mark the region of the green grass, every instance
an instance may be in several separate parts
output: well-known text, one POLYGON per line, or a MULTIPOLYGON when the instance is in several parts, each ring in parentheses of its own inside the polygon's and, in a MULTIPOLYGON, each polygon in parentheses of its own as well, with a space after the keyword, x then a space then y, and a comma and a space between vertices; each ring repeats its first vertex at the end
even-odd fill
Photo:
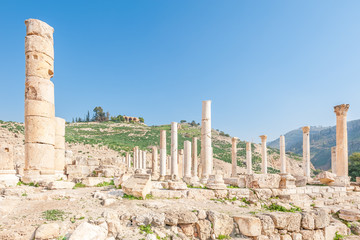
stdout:
POLYGON ((282 206, 275 203, 273 203, 269 205, 262 205, 262 206, 265 210, 272 211, 289 212, 302 212, 302 209, 301 208, 294 205, 289 209, 286 208, 282 206))
POLYGON ((139 227, 141 235, 142 234, 146 233, 147 234, 152 234, 154 233, 151 228, 151 224, 147 224, 149 225, 140 225, 139 227))
POLYGON ((339 234, 337 230, 333 239, 334 240, 341 240, 345 239, 345 236, 339 234))
POLYGON ((67 213, 64 212, 64 211, 56 209, 52 209, 54 210, 49 210, 45 211, 42 213, 42 217, 49 221, 56 221, 60 220, 63 221, 65 216, 67 213))
POLYGON ((17 184, 17 186, 25 185, 28 186, 39 187, 39 185, 40 184, 31 182, 29 183, 25 183, 21 181, 20 180, 17 184))
POLYGON ((74 189, 80 188, 84 188, 87 186, 81 182, 78 182, 78 184, 77 182, 73 188, 74 189))
POLYGON ((97 187, 101 187, 108 186, 114 186, 114 181, 112 180, 109 182, 103 181, 105 182, 99 183, 95 186, 97 187))
MULTIPOLYGON (((143 200, 143 198, 141 197, 136 197, 132 195, 124 194, 123 197, 124 199, 135 200, 143 200)), ((146 199, 153 199, 153 196, 151 194, 147 194, 145 198, 146 199)))
POLYGON ((217 239, 222 240, 227 239, 231 239, 231 237, 227 235, 219 235, 217 238, 217 239))

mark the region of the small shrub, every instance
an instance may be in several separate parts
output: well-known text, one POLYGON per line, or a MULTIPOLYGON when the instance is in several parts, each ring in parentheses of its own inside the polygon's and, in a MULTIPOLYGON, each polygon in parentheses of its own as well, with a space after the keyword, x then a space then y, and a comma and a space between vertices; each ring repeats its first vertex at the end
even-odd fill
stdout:
POLYGON ((220 240, 227 239, 231 239, 230 236, 226 235, 220 235, 216 238, 220 240))
POLYGON ((344 236, 339 234, 337 230, 333 239, 334 240, 342 240, 346 237, 344 236))
POLYGON ((149 225, 144 226, 146 225, 141 225, 139 226, 140 230, 141 235, 142 234, 144 233, 149 234, 153 234, 153 232, 151 228, 151 224, 147 224, 149 225))
POLYGON ((63 221, 64 217, 64 216, 66 213, 64 211, 56 209, 51 209, 53 210, 48 210, 43 212, 42 215, 42 217, 49 221, 55 221, 59 220, 63 221))
POLYGON ((291 209, 288 209, 282 206, 275 203, 270 204, 272 205, 266 206, 268 205, 263 205, 262 207, 267 210, 269 211, 273 211, 288 212, 302 212, 302 209, 301 208, 294 205, 292 205, 291 209))
POLYGON ((87 186, 81 182, 77 183, 76 183, 74 187, 73 188, 73 189, 80 188, 84 188, 87 186))
POLYGON ((132 195, 125 194, 124 193, 123 198, 131 200, 143 200, 143 198, 141 197, 136 197, 132 195))

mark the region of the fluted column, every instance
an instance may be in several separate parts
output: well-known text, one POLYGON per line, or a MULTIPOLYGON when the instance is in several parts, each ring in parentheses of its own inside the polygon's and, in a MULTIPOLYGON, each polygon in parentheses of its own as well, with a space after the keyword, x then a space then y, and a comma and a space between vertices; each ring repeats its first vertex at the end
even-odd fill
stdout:
POLYGON ((233 137, 232 140, 232 172, 231 176, 233 177, 237 177, 237 139, 239 138, 233 137))
POLYGON ((334 107, 334 111, 336 114, 336 175, 339 176, 348 176, 348 148, 347 125, 347 113, 349 108, 349 104, 342 104, 334 107))
POLYGON ((198 161, 197 140, 198 140, 197 137, 193 137, 192 142, 192 176, 196 181, 200 180, 198 178, 198 161))
POLYGON ((331 147, 331 165, 332 173, 336 174, 336 145, 335 147, 331 147))
POLYGON ((262 172, 263 174, 267 174, 267 169, 268 165, 267 160, 267 147, 266 145, 267 135, 262 135, 260 136, 262 143, 261 147, 262 161, 262 172))
POLYGON ((311 162, 310 164, 310 126, 306 126, 302 128, 303 132, 303 159, 304 171, 304 175, 309 178, 311 177, 310 166, 311 162))
POLYGON ((164 180, 164 178, 166 174, 166 162, 167 158, 166 147, 166 130, 161 130, 160 133, 160 180, 164 180))
POLYGON ((131 158, 129 153, 127 151, 126 153, 126 164, 128 169, 132 168, 131 167, 131 158))
POLYGON ((191 142, 189 141, 185 141, 184 144, 184 178, 190 179, 191 177, 191 146, 191 142))
POLYGON ((55 177, 55 118, 54 93, 54 84, 49 80, 53 77, 54 69, 54 59, 53 36, 54 29, 44 22, 34 19, 29 19, 25 21, 26 28, 25 47, 25 57, 26 61, 25 68, 25 73, 26 77, 25 84, 25 165, 23 181, 28 182, 34 181, 41 179, 39 175, 47 175, 55 177))
POLYGON ((213 162, 212 150, 211 135, 211 102, 212 101, 208 100, 202 102, 202 115, 201 136, 201 153, 202 173, 201 183, 206 183, 208 179, 210 174, 212 174, 213 162))
POLYGON ((286 166, 286 156, 285 152, 286 154, 285 145, 285 136, 281 135, 283 136, 280 136, 280 159, 281 167, 280 172, 283 174, 287 173, 286 166))
POLYGON ((252 170, 252 157, 251 146, 251 142, 247 142, 246 145, 246 160, 247 170, 247 174, 251 174, 253 173, 252 170))
POLYGON ((177 122, 172 122, 171 125, 171 176, 175 178, 178 178, 178 138, 178 126, 177 122))

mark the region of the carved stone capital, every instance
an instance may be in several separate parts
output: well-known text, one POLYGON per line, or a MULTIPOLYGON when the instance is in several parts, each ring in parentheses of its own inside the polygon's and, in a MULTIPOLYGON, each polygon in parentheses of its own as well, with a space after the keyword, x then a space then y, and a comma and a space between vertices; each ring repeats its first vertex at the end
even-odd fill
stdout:
POLYGON ((305 126, 303 127, 302 128, 304 134, 311 132, 310 131, 310 126, 305 126))
POLYGON ((262 142, 265 142, 267 139, 267 135, 260 135, 262 136, 258 136, 260 137, 262 142))
POLYGON ((350 105, 348 104, 343 104, 335 106, 334 107, 334 111, 336 114, 336 116, 346 116, 350 105))

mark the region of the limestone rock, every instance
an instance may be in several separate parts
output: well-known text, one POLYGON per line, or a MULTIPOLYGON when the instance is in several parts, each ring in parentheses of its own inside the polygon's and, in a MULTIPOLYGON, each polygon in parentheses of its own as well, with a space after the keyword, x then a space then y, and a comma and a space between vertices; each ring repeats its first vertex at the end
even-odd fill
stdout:
POLYGON ((114 179, 114 185, 117 187, 121 186, 123 182, 124 182, 130 178, 133 175, 129 173, 125 173, 123 174, 119 177, 114 179))
POLYGON ((84 222, 79 225, 71 235, 69 239, 70 240, 105 240, 107 236, 108 232, 108 227, 106 223, 101 223, 103 224, 97 225, 91 224, 87 222, 84 222))
POLYGON ((234 224, 233 222, 233 218, 229 217, 229 216, 218 212, 212 211, 208 211, 208 217, 211 222, 213 226, 213 230, 216 237, 217 237, 220 235, 230 235, 231 231, 232 232, 234 224))
POLYGON ((267 215, 258 215, 257 217, 260 219, 262 228, 262 234, 265 235, 269 235, 273 233, 274 233, 275 229, 275 225, 271 217, 267 215))
POLYGON ((273 212, 275 213, 270 213, 268 214, 273 220, 276 228, 281 229, 283 229, 289 231, 293 231, 297 232, 300 231, 301 223, 301 218, 302 218, 300 213, 295 213, 273 212))
POLYGON ((308 182, 308 178, 305 176, 301 176, 297 175, 295 176, 294 176, 296 180, 295 179, 295 183, 296 187, 302 187, 306 186, 306 185, 308 182))
POLYGON ((360 210, 348 210, 342 209, 341 211, 340 209, 339 217, 344 220, 349 221, 356 221, 360 220, 360 210))
POLYGON ((295 178, 289 174, 280 174, 281 178, 279 186, 281 189, 285 189, 294 188, 296 187, 295 182, 296 182, 296 178, 295 178))
POLYGON ((200 220, 195 224, 198 234, 198 238, 199 236, 200 240, 205 240, 209 239, 211 231, 211 222, 207 220, 203 219, 201 220, 200 220))
POLYGON ((72 182, 58 181, 53 181, 49 183, 47 187, 49 187, 47 188, 51 190, 62 189, 72 189, 75 185, 76 184, 72 182))
POLYGON ((56 223, 49 223, 51 224, 46 224, 40 225, 37 229, 35 233, 35 240, 47 240, 55 238, 59 236, 60 228, 58 224, 56 223))
POLYGON ((136 174, 131 177, 122 184, 122 188, 124 192, 124 193, 137 197, 141 197, 146 200, 146 195, 150 193, 151 191, 152 186, 151 181, 151 176, 146 174, 136 174))
POLYGON ((336 175, 330 172, 324 171, 320 173, 317 177, 322 184, 328 184, 335 181, 335 179, 336 175))
POLYGON ((168 185, 170 190, 183 190, 187 189, 187 186, 185 182, 178 180, 180 181, 168 181, 168 185))
POLYGON ((208 181, 206 185, 207 188, 212 189, 216 189, 214 190, 221 189, 227 189, 227 188, 224 182, 223 178, 223 174, 221 170, 216 170, 214 175, 210 175, 208 181))
POLYGON ((246 236, 255 237, 261 235, 261 229, 262 231, 261 223, 260 219, 252 216, 248 216, 244 215, 242 216, 234 216, 234 220, 238 225, 241 234, 242 234, 246 236))
POLYGON ((304 213, 300 213, 302 214, 301 227, 304 229, 311 230, 315 229, 315 222, 313 214, 309 212, 302 212, 304 213))
POLYGON ((252 174, 246 176, 246 186, 249 188, 279 188, 281 178, 280 175, 276 174, 252 174))

